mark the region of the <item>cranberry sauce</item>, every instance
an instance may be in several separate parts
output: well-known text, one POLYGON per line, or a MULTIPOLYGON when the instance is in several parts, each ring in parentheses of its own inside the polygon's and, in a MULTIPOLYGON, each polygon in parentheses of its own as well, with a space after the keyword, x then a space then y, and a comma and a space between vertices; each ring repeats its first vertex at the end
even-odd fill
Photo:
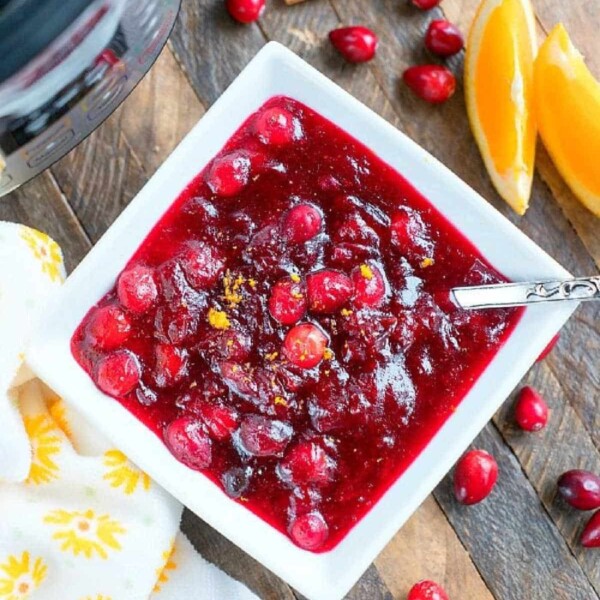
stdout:
POLYGON ((309 551, 325 551, 334 547, 415 459, 454 410, 504 342, 520 316, 519 310, 463 312, 450 301, 448 291, 453 286, 506 281, 478 251, 399 174, 349 135, 302 104, 277 96, 252 115, 203 172, 191 183, 152 230, 108 294, 88 313, 72 339, 72 353, 102 391, 114 397, 160 437, 178 460, 209 477, 229 495, 309 551))

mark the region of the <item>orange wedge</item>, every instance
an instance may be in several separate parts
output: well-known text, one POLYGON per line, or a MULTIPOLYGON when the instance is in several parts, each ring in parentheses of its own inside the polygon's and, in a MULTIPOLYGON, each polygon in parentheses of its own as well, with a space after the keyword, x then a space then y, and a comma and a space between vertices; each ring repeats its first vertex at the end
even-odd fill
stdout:
POLYGON ((533 110, 533 68, 536 50, 534 16, 529 0, 483 0, 470 29, 465 59, 465 88, 467 108, 470 124, 492 182, 500 195, 519 214, 524 214, 528 206, 533 176, 537 132, 533 110))
POLYGON ((551 32, 541 48, 535 66, 535 103, 542 139, 560 173, 576 196, 596 215, 600 217, 600 82, 593 77, 586 65, 582 56, 573 45, 563 25, 559 24, 551 32))

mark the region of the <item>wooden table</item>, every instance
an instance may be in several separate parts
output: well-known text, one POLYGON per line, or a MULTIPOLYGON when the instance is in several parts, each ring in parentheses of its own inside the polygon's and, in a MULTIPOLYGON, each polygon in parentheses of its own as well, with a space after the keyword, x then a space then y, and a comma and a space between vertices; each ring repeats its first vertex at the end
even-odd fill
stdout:
MULTIPOLYGON (((51 169, 0 202, 0 219, 22 222, 46 231, 62 245, 69 269, 74 268, 169 153, 267 40, 278 40, 292 49, 433 153, 573 273, 584 275, 596 273, 600 259, 600 222, 579 205, 560 178, 543 148, 539 148, 532 204, 525 218, 517 218, 500 200, 490 184, 468 126, 462 92, 444 106, 432 107, 415 98, 398 81, 405 66, 427 60, 421 42, 428 20, 445 15, 467 30, 478 0, 445 0, 440 8, 425 14, 409 6, 405 0, 310 0, 289 8, 280 0, 272 0, 259 24, 239 27, 224 12, 223 0, 185 0, 169 46, 140 86, 102 127, 51 169), (357 67, 345 63, 325 41, 328 30, 348 23, 369 25, 382 39, 375 62, 357 67)), ((555 481, 560 472, 577 466, 600 472, 600 367, 600 303, 581 307, 566 327, 559 346, 547 360, 531 370, 526 381, 543 391, 553 410, 548 428, 540 434, 522 434, 513 425, 509 400, 473 444, 492 452, 500 463, 500 480, 493 495, 480 505, 466 508, 454 502, 449 478, 445 479, 372 565, 348 597, 355 599, 404 598, 411 584, 422 577, 441 581, 453 600, 585 600, 600 597, 600 555, 577 545, 585 516, 569 510, 556 498, 555 481)), ((190 513, 185 513, 184 528, 202 554, 253 589, 261 598, 293 600, 298 594, 190 513)), ((534 0, 540 37, 562 19, 596 75, 600 77, 600 0, 534 0)), ((461 55, 449 62, 461 74, 461 55)))

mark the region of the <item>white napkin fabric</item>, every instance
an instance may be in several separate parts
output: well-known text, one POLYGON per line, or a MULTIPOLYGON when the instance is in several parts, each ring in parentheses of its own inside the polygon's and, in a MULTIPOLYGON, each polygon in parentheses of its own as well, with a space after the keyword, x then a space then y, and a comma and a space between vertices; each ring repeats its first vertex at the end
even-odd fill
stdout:
POLYGON ((90 427, 80 416, 22 366, 32 325, 42 314, 44 302, 63 280, 64 272, 60 250, 52 240, 41 233, 19 225, 0 222, 0 478, 0 600, 157 600, 251 600, 257 598, 242 585, 202 559, 179 530, 182 506, 90 427))

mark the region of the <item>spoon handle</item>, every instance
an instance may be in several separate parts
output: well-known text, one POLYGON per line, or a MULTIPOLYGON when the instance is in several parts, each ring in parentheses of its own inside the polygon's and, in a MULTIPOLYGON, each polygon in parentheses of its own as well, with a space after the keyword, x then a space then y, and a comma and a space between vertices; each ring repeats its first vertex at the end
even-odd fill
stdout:
POLYGON ((459 306, 464 309, 478 309, 523 306, 544 302, 600 300, 600 275, 586 278, 580 278, 558 281, 546 281, 500 284, 456 288, 452 289, 452 295, 459 306))

